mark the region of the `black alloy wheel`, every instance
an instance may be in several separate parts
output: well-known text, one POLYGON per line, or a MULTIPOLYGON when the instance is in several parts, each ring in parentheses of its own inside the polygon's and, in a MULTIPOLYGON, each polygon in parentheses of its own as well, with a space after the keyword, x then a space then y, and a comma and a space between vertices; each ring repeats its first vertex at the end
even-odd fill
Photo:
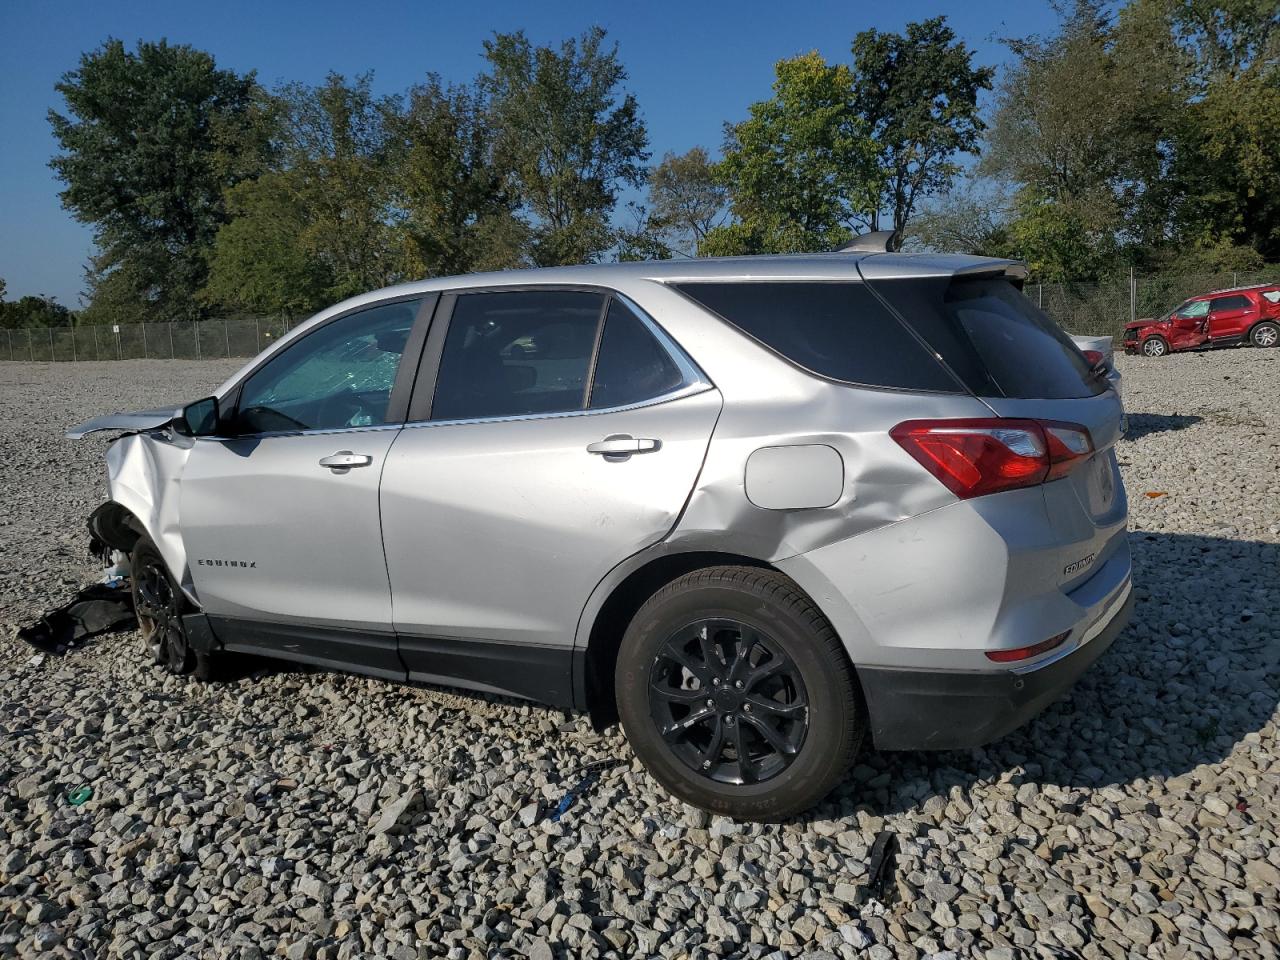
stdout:
POLYGON ((154 544, 144 537, 135 545, 131 558, 131 575, 134 606, 143 640, 144 654, 155 664, 176 675, 194 674, 197 679, 208 680, 211 676, 209 655, 200 653, 191 646, 182 619, 187 606, 185 598, 169 574, 163 559, 154 544))
POLYGON ((649 682, 651 716, 672 750, 691 770, 720 783, 747 784, 771 779, 788 767, 802 748, 808 728, 809 706, 804 683, 797 666, 769 636, 747 625, 731 619, 706 619, 693 622, 669 636, 654 661, 649 682))
POLYGON ((856 755, 866 732, 866 706, 847 650, 825 617, 794 581, 778 571, 749 566, 723 565, 695 569, 658 589, 631 618, 620 644, 614 675, 617 710, 631 747, 650 773, 677 797, 709 811, 748 820, 777 821, 814 805, 835 787, 856 755))

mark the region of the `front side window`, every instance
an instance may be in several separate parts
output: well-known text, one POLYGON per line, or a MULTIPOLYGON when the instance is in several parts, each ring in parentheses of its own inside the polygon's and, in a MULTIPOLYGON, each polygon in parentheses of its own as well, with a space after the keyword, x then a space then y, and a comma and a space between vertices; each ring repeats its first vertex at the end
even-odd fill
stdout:
POLYGON ((237 418, 238 433, 252 433, 345 428, 385 424, 390 395, 420 301, 404 301, 370 308, 328 323, 286 348, 249 377, 241 390, 237 418))
POLYGON ((1186 304, 1176 312, 1178 316, 1185 318, 1193 319, 1206 317, 1210 310, 1210 305, 1209 301, 1198 301, 1186 304))
POLYGON ((521 291, 463 294, 456 301, 444 343, 431 413, 433 421, 521 416, 583 409, 604 298, 602 294, 577 291, 521 291))

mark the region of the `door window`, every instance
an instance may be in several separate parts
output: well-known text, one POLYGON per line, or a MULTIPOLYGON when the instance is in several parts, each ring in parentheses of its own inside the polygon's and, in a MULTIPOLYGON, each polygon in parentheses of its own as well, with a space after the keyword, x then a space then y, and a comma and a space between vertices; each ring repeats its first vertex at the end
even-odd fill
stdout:
POLYGON ((678 389, 684 385, 684 376, 667 351, 634 313, 618 300, 613 298, 608 309, 592 383, 590 408, 608 408, 638 403, 658 397, 678 389))
POLYGON ((464 294, 457 298, 445 339, 431 413, 432 420, 448 420, 522 416, 584 409, 589 373, 604 299, 602 294, 576 291, 522 291, 464 294))
POLYGON ((1211 301, 1211 311, 1216 313, 1234 310, 1247 309, 1251 304, 1247 297, 1240 295, 1235 295, 1226 297, 1216 298, 1211 301))
POLYGON ((1186 305, 1178 311, 1178 316, 1183 318, 1192 319, 1204 318, 1208 315, 1210 306, 1209 301, 1197 301, 1186 305))
POLYGON ((237 419, 238 433, 337 429, 385 424, 391 390, 420 301, 404 301, 370 308, 327 323, 272 358, 246 381, 240 395, 237 419))

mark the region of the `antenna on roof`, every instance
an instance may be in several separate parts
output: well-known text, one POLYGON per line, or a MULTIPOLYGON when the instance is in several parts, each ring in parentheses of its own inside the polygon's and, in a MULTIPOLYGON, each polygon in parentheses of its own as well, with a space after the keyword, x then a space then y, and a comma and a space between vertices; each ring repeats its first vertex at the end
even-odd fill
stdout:
POLYGON ((883 230, 871 232, 857 236, 850 242, 833 252, 840 253, 850 253, 859 252, 872 253, 889 252, 896 237, 896 230, 883 230))

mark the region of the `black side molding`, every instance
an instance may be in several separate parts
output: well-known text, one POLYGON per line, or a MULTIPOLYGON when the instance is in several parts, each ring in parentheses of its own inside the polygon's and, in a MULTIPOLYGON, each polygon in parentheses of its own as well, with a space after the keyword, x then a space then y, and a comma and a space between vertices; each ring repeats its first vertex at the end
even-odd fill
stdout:
POLYGON ((564 709, 576 709, 573 682, 574 649, 570 646, 545 646, 483 640, 400 635, 400 655, 408 667, 410 680, 459 686, 480 691, 510 695, 564 709))

